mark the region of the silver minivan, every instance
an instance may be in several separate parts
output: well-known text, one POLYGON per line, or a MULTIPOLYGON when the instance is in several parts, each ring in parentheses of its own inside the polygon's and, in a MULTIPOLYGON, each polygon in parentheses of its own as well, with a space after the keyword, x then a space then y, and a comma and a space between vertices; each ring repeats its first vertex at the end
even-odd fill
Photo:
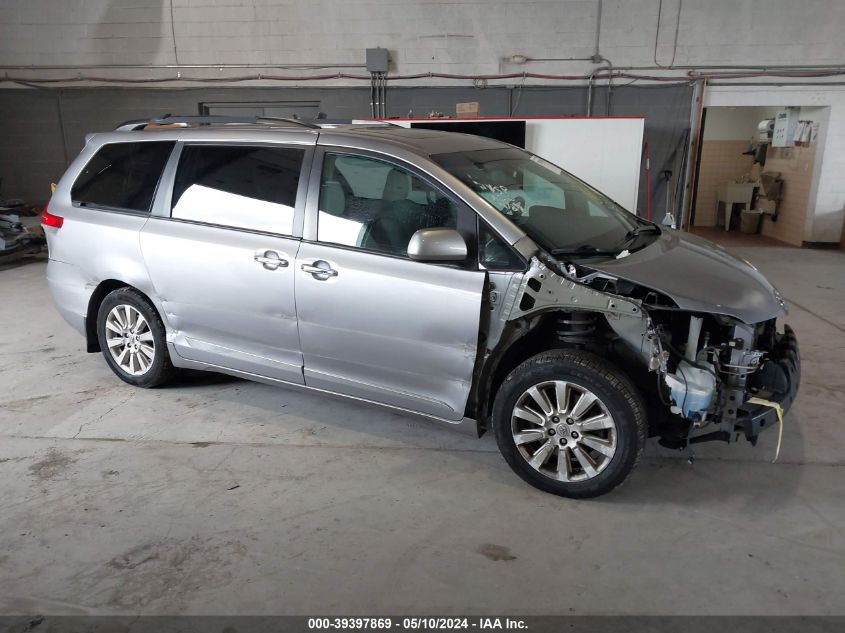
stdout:
POLYGON ((709 440, 756 442, 760 431, 776 425, 778 408, 788 409, 798 390, 800 370, 797 342, 791 328, 775 324, 787 311, 779 293, 753 266, 702 240, 646 222, 552 163, 517 147, 482 137, 385 125, 319 125, 285 120, 173 117, 126 123, 111 133, 93 134, 57 186, 42 219, 49 245, 48 281, 58 310, 125 383, 148 388, 164 384, 179 368, 211 370, 263 382, 344 396, 482 433, 492 428, 504 458, 519 476, 542 490, 569 497, 599 496, 621 483, 633 469, 649 436, 679 450, 709 440))

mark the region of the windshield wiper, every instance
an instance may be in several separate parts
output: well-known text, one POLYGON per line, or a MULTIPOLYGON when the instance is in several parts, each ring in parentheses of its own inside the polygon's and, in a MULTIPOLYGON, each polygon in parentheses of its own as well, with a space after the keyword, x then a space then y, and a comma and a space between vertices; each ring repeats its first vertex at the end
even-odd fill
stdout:
POLYGON ((663 231, 656 225, 652 224, 643 224, 633 229, 629 230, 620 242, 617 244, 616 248, 619 249, 633 241, 641 235, 654 234, 659 234, 663 231))
POLYGON ((564 255, 576 255, 580 257, 607 256, 615 256, 618 251, 610 250, 602 250, 590 244, 585 244, 573 249, 559 248, 550 250, 550 252, 553 256, 564 255))
POLYGON ((591 244, 584 244, 575 248, 561 248, 553 249, 549 251, 553 256, 565 255, 583 257, 606 256, 616 256, 624 250, 624 246, 635 240, 638 236, 649 234, 659 234, 663 231, 656 225, 652 224, 643 224, 633 229, 629 230, 623 238, 612 249, 606 250, 601 249, 591 244))

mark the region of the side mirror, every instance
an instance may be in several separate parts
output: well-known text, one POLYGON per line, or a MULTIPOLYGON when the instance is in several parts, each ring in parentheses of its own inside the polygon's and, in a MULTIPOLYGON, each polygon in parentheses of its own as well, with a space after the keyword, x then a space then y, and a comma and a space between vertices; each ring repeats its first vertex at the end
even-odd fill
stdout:
POLYGON ((460 261, 466 259, 468 252, 465 240, 456 230, 449 228, 429 228, 416 231, 411 238, 408 245, 407 252, 410 259, 418 261, 460 261))

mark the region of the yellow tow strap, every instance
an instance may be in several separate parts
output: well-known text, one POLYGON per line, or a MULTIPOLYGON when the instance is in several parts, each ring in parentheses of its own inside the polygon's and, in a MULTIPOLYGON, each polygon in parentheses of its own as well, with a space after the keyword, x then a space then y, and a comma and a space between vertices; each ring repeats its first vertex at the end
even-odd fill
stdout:
POLYGON ((778 436, 775 456, 771 463, 775 463, 778 459, 782 441, 783 425, 783 409, 781 405, 777 403, 759 398, 754 397, 746 401, 752 404, 756 404, 772 408, 776 410, 779 425, 778 430, 778 436))

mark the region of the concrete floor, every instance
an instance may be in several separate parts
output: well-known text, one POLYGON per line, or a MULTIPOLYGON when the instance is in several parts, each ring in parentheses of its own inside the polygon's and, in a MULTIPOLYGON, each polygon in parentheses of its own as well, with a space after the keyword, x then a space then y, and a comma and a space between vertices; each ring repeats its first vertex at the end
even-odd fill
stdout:
POLYGON ((705 239, 716 242, 721 245, 727 247, 739 248, 750 247, 769 247, 792 248, 800 248, 761 234, 749 234, 743 233, 737 230, 725 231, 723 227, 691 227, 690 232, 705 239))
POLYGON ((378 409, 212 375, 187 376, 174 386, 151 391, 131 388, 113 376, 100 356, 83 353, 83 341, 53 311, 40 262, 0 271, 0 574, 0 613, 383 614, 421 613, 592 614, 845 614, 845 482, 842 453, 845 446, 845 253, 750 247, 739 252, 772 278, 789 300, 804 359, 804 382, 799 399, 787 419, 781 460, 773 465, 774 433, 766 435, 755 450, 746 444, 701 446, 695 465, 650 443, 647 457, 624 487, 601 499, 579 502, 553 497, 530 488, 509 471, 490 436, 478 440, 378 409))

